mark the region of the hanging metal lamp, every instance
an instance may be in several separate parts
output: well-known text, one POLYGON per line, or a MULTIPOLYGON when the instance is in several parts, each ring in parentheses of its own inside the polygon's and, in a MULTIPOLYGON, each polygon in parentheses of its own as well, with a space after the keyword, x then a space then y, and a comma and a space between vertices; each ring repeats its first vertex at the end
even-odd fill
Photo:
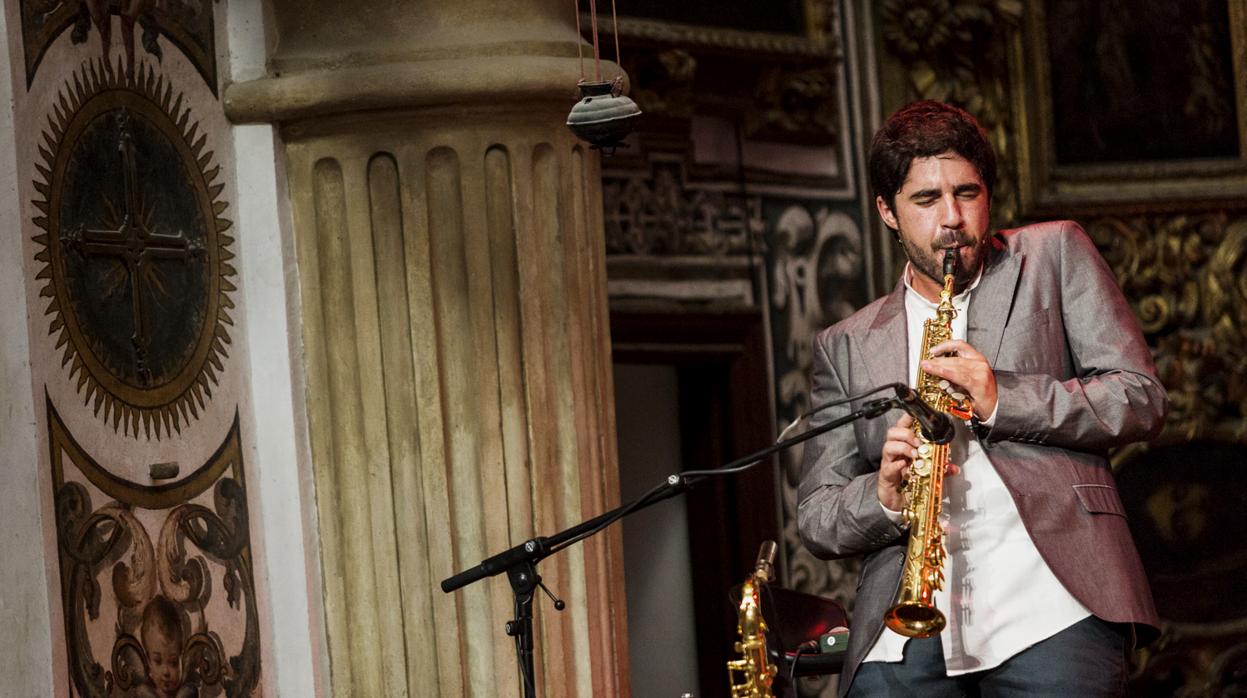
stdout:
MULTIPOLYGON (((602 80, 597 23, 596 0, 589 0, 595 67, 595 81, 584 80, 583 55, 581 53, 581 79, 578 84, 580 99, 571 109, 566 124, 578 138, 589 143, 592 148, 601 150, 604 155, 611 155, 617 147, 627 147, 623 140, 633 129, 636 120, 642 113, 638 105, 623 93, 623 74, 610 81, 602 80)), ((622 66, 619 47, 617 18, 612 0, 612 17, 614 25, 616 56, 616 64, 622 66)), ((576 0, 577 30, 580 26, 579 0, 576 0)), ((582 43, 578 40, 578 53, 582 43)))
POLYGON ((621 93, 622 80, 611 82, 581 82, 578 86, 582 98, 570 110, 566 124, 577 137, 589 143, 592 148, 604 150, 608 154, 616 148, 624 145, 624 138, 633 130, 635 121, 643 113, 634 101, 621 93))

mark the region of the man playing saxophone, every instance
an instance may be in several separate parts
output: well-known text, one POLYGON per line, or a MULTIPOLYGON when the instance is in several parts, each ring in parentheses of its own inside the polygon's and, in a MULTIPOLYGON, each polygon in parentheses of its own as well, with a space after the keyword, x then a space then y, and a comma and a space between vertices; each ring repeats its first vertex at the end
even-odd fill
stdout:
MULTIPOLYGON (((805 545, 820 558, 864 557, 841 689, 841 695, 1117 696, 1123 693, 1130 646, 1154 637, 1158 619, 1106 457, 1108 449, 1153 437, 1161 430, 1167 402, 1139 326, 1108 268, 1080 227, 1069 220, 992 233, 989 219, 996 156, 982 128, 969 113, 926 100, 906 106, 890 117, 871 142, 869 171, 879 213, 910 260, 894 290, 816 337, 812 404, 821 405, 894 381, 913 385, 921 373, 948 382, 944 389, 973 408, 948 447, 940 514, 944 537, 943 580, 932 596, 946 624, 930 637, 907 637, 884 627, 883 618, 896 599, 907 548, 906 483, 924 445, 908 418, 856 422, 852 428, 829 432, 807 444, 798 496, 798 522, 805 545), (935 316, 945 286, 944 259, 953 254, 951 338, 923 348, 923 323, 935 316)), ((813 424, 828 422, 860 406, 853 404, 820 412, 813 424)))

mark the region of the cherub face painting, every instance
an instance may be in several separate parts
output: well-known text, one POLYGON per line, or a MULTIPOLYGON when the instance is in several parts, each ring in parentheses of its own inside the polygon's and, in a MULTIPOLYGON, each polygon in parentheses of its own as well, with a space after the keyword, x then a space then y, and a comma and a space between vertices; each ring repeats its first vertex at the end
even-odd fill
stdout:
POLYGON ((165 596, 157 595, 147 605, 143 613, 141 629, 142 643, 147 654, 149 678, 160 698, 173 698, 182 684, 181 659, 184 639, 181 621, 177 608, 165 596))

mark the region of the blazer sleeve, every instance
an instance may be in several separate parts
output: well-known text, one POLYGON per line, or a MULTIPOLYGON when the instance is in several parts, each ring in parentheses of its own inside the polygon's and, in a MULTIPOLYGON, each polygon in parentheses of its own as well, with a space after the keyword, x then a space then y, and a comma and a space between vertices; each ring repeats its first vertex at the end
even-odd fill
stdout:
MULTIPOLYGON (((861 454, 854 428, 846 426, 818 436, 806 443, 802 464, 802 476, 798 489, 797 519, 800 535, 807 549, 817 556, 826 559, 854 556, 875 550, 893 543, 902 535, 902 529, 887 518, 877 496, 877 484, 880 453, 872 453, 870 460, 861 454)), ((847 390, 828 354, 827 344, 834 342, 833 330, 826 330, 814 339, 814 374, 811 395, 813 406, 843 399, 847 396, 847 390)), ((810 418, 810 427, 816 427, 849 414, 854 407, 847 404, 825 410, 810 418)))
POLYGON ((1065 221, 1054 242, 1057 249, 1047 254, 1056 258, 1065 337, 1075 376, 1067 379, 1046 374, 996 371, 998 402, 996 421, 986 435, 988 440, 1012 439, 1082 451, 1098 452, 1155 436, 1162 429, 1167 406, 1167 395, 1156 373, 1152 358, 1134 314, 1117 285, 1113 274, 1079 225, 1065 221))

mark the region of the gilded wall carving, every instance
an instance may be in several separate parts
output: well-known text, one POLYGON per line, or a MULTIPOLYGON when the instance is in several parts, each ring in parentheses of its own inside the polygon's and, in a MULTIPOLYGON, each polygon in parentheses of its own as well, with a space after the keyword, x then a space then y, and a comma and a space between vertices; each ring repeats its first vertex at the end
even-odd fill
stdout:
POLYGON ((1237 516, 1242 445, 1247 439, 1247 353, 1244 349, 1247 305, 1247 219, 1242 212, 1220 211, 1207 213, 1092 218, 1088 229, 1116 273, 1141 322, 1171 402, 1165 433, 1153 444, 1136 446, 1116 455, 1117 478, 1162 618, 1162 637, 1138 655, 1133 680, 1135 687, 1182 696, 1202 696, 1240 689, 1247 664, 1247 609, 1238 604, 1235 589, 1243 571, 1243 526, 1237 516), (1202 597, 1212 603, 1211 609, 1191 602, 1202 597), (1205 590, 1192 598, 1190 588, 1205 590))
POLYGON ((753 89, 756 99, 744 115, 744 132, 746 136, 756 137, 768 134, 785 135, 811 134, 823 138, 835 138, 841 128, 836 96, 837 86, 832 76, 823 65, 815 68, 794 71, 778 68, 767 69, 759 78, 753 89))
POLYGON ((1134 307, 1148 341, 1153 347, 1158 369, 1169 393, 1171 403, 1167 426, 1177 439, 1245 440, 1247 432, 1247 300, 1247 218, 1222 211, 1203 214, 1156 215, 1095 218, 1089 222, 1088 231, 1116 273, 1124 293, 1134 307))

